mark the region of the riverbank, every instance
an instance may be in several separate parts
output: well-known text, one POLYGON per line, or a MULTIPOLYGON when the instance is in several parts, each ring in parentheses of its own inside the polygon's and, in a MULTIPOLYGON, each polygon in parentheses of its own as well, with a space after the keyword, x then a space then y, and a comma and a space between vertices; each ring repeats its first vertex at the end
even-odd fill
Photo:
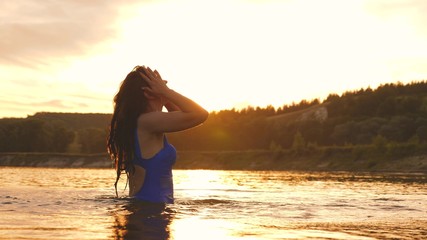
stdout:
POLYGON ((179 169, 210 169, 233 170, 276 170, 299 171, 340 171, 363 172, 390 172, 427 173, 427 154, 422 155, 410 156, 397 159, 367 158, 354 158, 353 154, 344 152, 336 152, 332 151, 326 154, 314 153, 299 155, 294 154, 288 151, 279 152, 263 151, 251 151, 239 152, 232 151, 228 152, 180 152, 180 158, 175 167, 179 169))
POLYGON ((113 166, 107 154, 79 154, 57 153, 0 153, 0 166, 27 167, 41 167, 64 168, 112 168, 113 166))
MULTIPOLYGON (((414 172, 427 173, 427 154, 422 154, 398 157, 383 155, 370 151, 358 151, 353 148, 341 148, 330 148, 300 153, 288 150, 276 151, 257 150, 249 151, 182 151, 178 152, 178 158, 174 168, 179 169, 255 170, 282 170, 305 171, 342 171, 365 172, 414 172)), ((113 165, 107 154, 77 154, 55 153, 0 153, 0 166, 29 167, 76 168, 113 168, 113 165)))

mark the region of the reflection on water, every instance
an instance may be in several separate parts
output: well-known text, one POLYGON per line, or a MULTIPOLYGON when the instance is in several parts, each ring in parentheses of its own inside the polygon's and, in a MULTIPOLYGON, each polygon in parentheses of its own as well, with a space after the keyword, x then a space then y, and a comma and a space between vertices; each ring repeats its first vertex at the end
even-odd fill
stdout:
POLYGON ((427 176, 423 174, 377 174, 278 172, 244 171, 204 171, 186 170, 174 171, 175 191, 175 204, 165 206, 140 202, 127 198, 124 190, 125 179, 120 183, 121 197, 115 199, 113 186, 114 170, 84 169, 0 168, 0 239, 309 239, 421 239, 427 235, 427 176))
POLYGON ((173 217, 173 211, 163 204, 153 204, 131 200, 127 200, 127 203, 121 206, 117 206, 118 210, 112 212, 115 220, 113 228, 115 239, 140 239, 143 235, 145 239, 153 240, 158 239, 170 239, 170 228, 169 226, 173 217))

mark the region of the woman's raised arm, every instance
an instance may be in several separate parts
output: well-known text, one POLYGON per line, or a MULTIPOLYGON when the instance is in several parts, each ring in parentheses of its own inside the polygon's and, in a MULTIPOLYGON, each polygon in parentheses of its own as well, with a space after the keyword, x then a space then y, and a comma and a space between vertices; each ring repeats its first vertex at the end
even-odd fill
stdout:
POLYGON ((143 71, 139 73, 148 84, 150 86, 143 89, 144 93, 148 96, 152 96, 162 98, 171 104, 176 106, 177 111, 167 112, 155 111, 144 114, 141 115, 138 120, 138 125, 143 126, 146 131, 155 132, 173 132, 188 129, 196 126, 204 122, 208 116, 208 112, 198 104, 192 100, 172 90, 167 86, 165 81, 161 78, 157 71, 153 71, 149 68, 143 67, 143 71))

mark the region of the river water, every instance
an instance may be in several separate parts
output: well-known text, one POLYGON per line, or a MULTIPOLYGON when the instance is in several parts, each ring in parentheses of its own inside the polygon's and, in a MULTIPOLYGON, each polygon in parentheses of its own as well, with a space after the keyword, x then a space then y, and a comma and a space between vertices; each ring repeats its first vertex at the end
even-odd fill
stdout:
POLYGON ((0 239, 187 239, 371 239, 424 239, 427 235, 427 176, 423 174, 377 174, 321 173, 272 171, 222 171, 200 170, 174 170, 175 193, 176 203, 159 210, 158 206, 142 205, 126 197, 125 180, 119 183, 119 198, 115 198, 113 184, 115 175, 114 170, 104 169, 6 168, 0 168, 0 239))

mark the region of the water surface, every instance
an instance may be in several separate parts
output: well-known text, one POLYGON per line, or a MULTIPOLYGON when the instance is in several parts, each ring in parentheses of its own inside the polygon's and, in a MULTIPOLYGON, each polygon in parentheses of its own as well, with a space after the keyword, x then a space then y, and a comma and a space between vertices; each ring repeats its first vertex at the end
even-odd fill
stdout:
POLYGON ((197 170, 174 170, 175 193, 176 203, 165 208, 138 203, 126 197, 125 180, 121 181, 119 188, 120 198, 115 198, 113 184, 115 175, 114 170, 100 169, 8 168, 0 168, 0 239, 311 239, 421 239, 427 235, 427 176, 423 174, 362 174, 340 173, 315 173, 268 171, 219 171, 197 170))

